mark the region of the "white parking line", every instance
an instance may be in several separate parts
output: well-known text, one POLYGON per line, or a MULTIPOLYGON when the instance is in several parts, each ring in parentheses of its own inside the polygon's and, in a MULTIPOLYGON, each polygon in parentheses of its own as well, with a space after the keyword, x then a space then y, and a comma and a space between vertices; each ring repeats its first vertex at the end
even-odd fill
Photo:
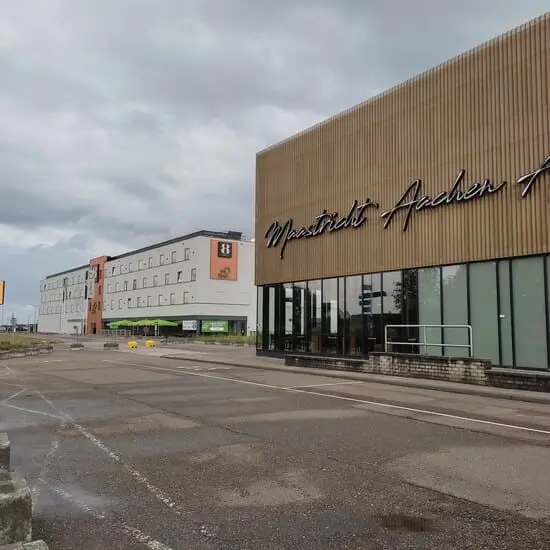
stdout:
POLYGON ((321 393, 298 388, 278 386, 274 385, 225 377, 216 375, 185 371, 175 371, 174 369, 163 367, 158 367, 136 363, 126 363, 104 360, 102 361, 105 362, 130 365, 153 370, 157 370, 165 372, 180 373, 189 376, 194 376, 219 380, 288 392, 298 393, 354 403, 379 407, 383 409, 396 410, 462 421, 526 432, 548 435, 550 435, 550 431, 518 425, 502 423, 475 418, 415 408, 356 398, 321 393))
POLYGON ((334 386, 343 385, 360 384, 364 384, 364 382, 360 381, 349 381, 345 382, 327 383, 321 384, 317 384, 298 386, 291 386, 286 389, 297 389, 314 388, 321 387, 334 386))

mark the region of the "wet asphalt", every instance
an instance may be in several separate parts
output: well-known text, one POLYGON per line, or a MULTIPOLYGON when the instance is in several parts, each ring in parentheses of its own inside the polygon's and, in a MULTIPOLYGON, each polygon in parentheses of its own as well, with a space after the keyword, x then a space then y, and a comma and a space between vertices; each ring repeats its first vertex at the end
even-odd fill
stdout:
MULTIPOLYGON (((452 424, 390 414, 342 398, 343 387, 322 388, 336 397, 288 391, 283 388, 321 385, 319 378, 218 365, 200 364, 123 353, 61 350, 47 356, 10 360, 0 366, 1 431, 7 431, 12 442, 12 465, 26 476, 35 498, 34 539, 45 539, 51 549, 290 549, 545 549, 550 547, 550 494, 548 476, 550 434, 539 434, 537 441, 526 441, 520 433, 472 429, 463 422, 452 424)), ((480 406, 487 407, 487 398, 479 398, 480 406)))

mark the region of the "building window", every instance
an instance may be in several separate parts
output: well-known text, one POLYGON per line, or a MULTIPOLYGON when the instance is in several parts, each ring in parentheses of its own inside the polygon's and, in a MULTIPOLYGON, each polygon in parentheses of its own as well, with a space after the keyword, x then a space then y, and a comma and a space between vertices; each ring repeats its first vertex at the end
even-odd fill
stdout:
POLYGON ((162 254, 160 254, 160 265, 163 265, 164 261, 164 255, 162 254))
POLYGON ((142 261, 140 260, 138 260, 138 270, 141 270, 142 268, 142 261))
POLYGON ((114 276, 116 272, 116 269, 114 265, 111 269, 111 276, 114 276))
POLYGON ((196 268, 192 268, 190 274, 190 280, 192 281, 196 281, 196 275, 197 271, 196 268))
POLYGON ((338 310, 338 278, 324 279, 322 285, 322 314, 323 352, 330 354, 336 354, 338 350, 339 317, 338 310))
POLYGON ((137 280, 135 279, 133 279, 132 284, 132 289, 135 290, 137 289, 137 280))
POLYGON ((130 262, 129 265, 129 270, 131 273, 132 269, 132 262, 130 262))
POLYGON ((167 285, 170 284, 170 275, 171 274, 167 273, 165 275, 165 283, 163 284, 167 285))
MULTIPOLYGON (((418 272, 418 289, 419 325, 442 325, 441 292, 440 267, 433 268, 421 269, 418 272)), ((437 328, 428 328, 420 327, 419 338, 420 343, 438 344, 442 343, 442 336, 441 329, 437 328)), ((440 356, 442 353, 442 347, 437 345, 426 346, 420 345, 419 352, 423 354, 440 356)))
POLYGON ((379 351, 383 349, 383 343, 384 333, 383 329, 382 298, 386 296, 382 289, 381 273, 377 273, 363 276, 363 288, 360 299, 364 317, 365 331, 365 341, 366 351, 379 351))
POLYGON ((161 294, 159 294, 158 299, 158 305, 163 305, 163 300, 164 302, 163 295, 161 294))
MULTIPOLYGON (((310 334, 309 351, 315 353, 320 353, 322 349, 322 305, 321 280, 308 281, 309 302, 310 302, 308 314, 309 314, 310 334)), ((269 295, 269 306, 270 316, 269 323, 271 327, 271 316, 274 315, 275 303, 275 288, 269 295)))
POLYGON ((179 283, 183 282, 183 271, 178 271, 177 274, 177 282, 179 283))
POLYGON ((151 268, 153 267, 153 259, 154 258, 150 257, 148 259, 148 267, 151 268))
POLYGON ((132 302, 131 298, 127 298, 127 307, 130 308, 132 307, 132 302))
POLYGON ((185 261, 189 260, 190 256, 190 250, 189 248, 185 248, 184 251, 184 259, 185 261))
POLYGON ((152 306, 152 296, 148 296, 147 299, 147 306, 150 307, 152 306))
POLYGON ((113 310, 115 309, 115 301, 113 300, 111 300, 110 308, 113 310))
POLYGON ((184 292, 183 295, 183 303, 185 304, 189 303, 189 294, 188 292, 184 292))
POLYGON ((172 251, 171 254, 171 262, 174 263, 176 262, 176 251, 172 251))
POLYGON ((340 282, 340 286, 345 288, 344 300, 340 307, 343 311, 344 315, 344 353, 351 355, 361 355, 363 347, 363 319, 361 301, 363 280, 361 275, 357 276, 347 277, 340 282))
POLYGON ((176 295, 175 293, 171 293, 170 296, 170 305, 175 305, 176 301, 176 295))
POLYGON ((473 337, 473 356, 490 360, 496 365, 500 364, 499 343, 499 324, 497 285, 497 271, 495 262, 472 263, 469 267, 469 293, 470 315, 469 323, 472 327, 473 337))
POLYGON ((153 285, 154 287, 158 286, 158 275, 154 275, 153 278, 153 285))
MULTIPOLYGON (((510 265, 509 261, 499 261, 497 271, 498 280, 499 318, 500 342, 500 352, 501 350, 500 364, 504 366, 514 366, 513 334, 512 327, 511 279, 510 278, 510 265)), ((474 337, 474 340, 478 338, 474 337)))
MULTIPOLYGON (((306 282, 300 282, 292 284, 292 320, 293 348, 297 351, 307 351, 306 335, 307 333, 307 325, 306 321, 307 315, 307 302, 306 300, 307 286, 306 282)), ((263 314, 263 303, 258 305, 259 313, 263 314)), ((263 294, 261 297, 263 301, 263 294)))
POLYGON ((120 283, 117 282, 115 286, 115 290, 116 292, 120 291, 120 283))
POLYGON ((547 343, 546 299, 545 294, 544 267, 544 257, 523 258, 511 260, 512 288, 512 294, 515 364, 516 368, 548 368, 547 343))
POLYGON ((113 287, 110 283, 108 286, 108 293, 111 293, 113 289, 113 287))
POLYGON ((124 291, 127 291, 128 289, 128 281, 124 281, 123 283, 123 287, 124 291))
POLYGON ((401 342, 405 342, 407 338, 406 328, 402 327, 403 323, 403 308, 402 275, 401 271, 382 272, 382 308, 384 332, 384 346, 387 338, 391 351, 402 352, 411 351, 403 349, 401 342), (391 345, 391 342, 400 342, 400 344, 391 345))
POLYGON ((147 277, 143 277, 142 284, 142 288, 146 288, 148 284, 148 280, 147 277))
MULTIPOLYGON (((467 267, 465 264, 446 266, 442 268, 442 293, 443 325, 468 325, 468 296, 467 267)), ((465 328, 444 328, 443 341, 445 345, 443 348, 443 355, 468 357, 468 347, 454 347, 456 346, 468 346, 468 330, 465 328)))
POLYGON ((123 300, 121 299, 119 299, 118 304, 118 309, 122 309, 123 307, 123 300))
POLYGON ((142 306, 142 302, 141 297, 137 297, 137 306, 138 308, 142 306))

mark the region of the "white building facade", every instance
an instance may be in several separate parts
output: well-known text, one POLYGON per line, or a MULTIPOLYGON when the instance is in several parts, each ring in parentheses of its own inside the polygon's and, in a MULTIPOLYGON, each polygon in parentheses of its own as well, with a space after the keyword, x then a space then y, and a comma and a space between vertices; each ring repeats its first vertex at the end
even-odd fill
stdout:
MULTIPOLYGON (((50 296, 55 296, 56 303, 52 302, 43 317, 39 316, 39 331, 74 333, 70 320, 62 321, 59 306, 64 311, 62 301, 64 277, 72 278, 78 272, 82 279, 82 293, 91 298, 99 287, 103 299, 100 323, 93 319, 98 331, 108 328, 110 322, 123 320, 162 319, 177 322, 182 332, 209 332, 250 333, 256 330, 257 291, 254 282, 254 241, 245 239, 240 232, 200 231, 159 243, 116 256, 107 256, 100 278, 93 283, 93 288, 87 288, 85 283, 89 266, 47 277, 41 287, 41 297, 45 300, 50 296)), ((89 307, 84 304, 84 316, 89 307)))
POLYGON ((88 264, 72 269, 47 276, 40 284, 40 304, 38 310, 38 331, 48 333, 74 334, 77 330, 79 334, 85 332, 88 296, 88 264))
POLYGON ((254 283, 254 242, 243 239, 240 233, 199 231, 199 232, 110 258, 105 265, 103 318, 106 323, 116 320, 163 319, 182 322, 182 329, 208 332, 211 328, 225 326, 229 332, 255 332, 256 320, 256 291, 254 283))

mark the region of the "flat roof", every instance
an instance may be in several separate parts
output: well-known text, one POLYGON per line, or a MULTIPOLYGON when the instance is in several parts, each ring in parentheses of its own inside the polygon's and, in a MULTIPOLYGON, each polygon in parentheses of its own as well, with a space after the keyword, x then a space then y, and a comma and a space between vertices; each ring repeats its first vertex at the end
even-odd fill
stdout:
MULTIPOLYGON (((120 259, 168 245, 177 243, 179 241, 192 239, 198 237, 207 237, 228 240, 232 240, 243 241, 243 233, 236 231, 228 231, 224 232, 204 230, 200 230, 188 234, 176 237, 160 242, 114 256, 107 256, 107 261, 111 261, 120 259)), ((57 277, 83 269, 88 268, 89 264, 87 264, 76 267, 49 275, 44 278, 49 279, 57 277)))

